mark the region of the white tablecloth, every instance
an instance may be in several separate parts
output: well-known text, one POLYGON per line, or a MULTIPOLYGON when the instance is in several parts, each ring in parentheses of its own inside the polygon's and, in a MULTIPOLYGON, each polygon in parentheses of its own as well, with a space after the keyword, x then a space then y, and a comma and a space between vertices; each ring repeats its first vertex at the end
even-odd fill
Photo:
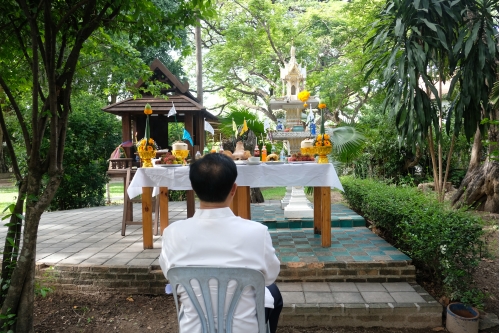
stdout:
MULTIPOLYGON (((305 164, 271 164, 249 165, 237 165, 238 175, 236 182, 238 186, 263 187, 292 186, 316 186, 337 188, 343 191, 343 188, 332 164, 325 164, 307 163, 305 164)), ((143 168, 137 169, 134 177, 128 188, 127 194, 132 198, 142 193, 142 187, 167 187, 173 190, 192 190, 189 178, 189 166, 181 167, 165 167, 143 168)))

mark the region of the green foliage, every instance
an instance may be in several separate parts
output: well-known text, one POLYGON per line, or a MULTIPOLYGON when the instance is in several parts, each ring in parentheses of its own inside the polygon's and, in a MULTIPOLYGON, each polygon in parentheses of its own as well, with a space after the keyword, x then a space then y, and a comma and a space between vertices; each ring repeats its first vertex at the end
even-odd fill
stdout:
POLYGON ((12 309, 8 308, 6 312, 7 313, 1 313, 0 315, 0 319, 3 323, 1 328, 3 333, 14 333, 14 332, 11 328, 13 327, 17 320, 17 315, 14 313, 12 313, 12 309))
POLYGON ((348 177, 343 177, 342 182, 345 192, 345 197, 353 209, 359 212, 366 218, 374 222, 376 226, 386 232, 400 250, 410 256, 417 267, 430 275, 433 281, 442 285, 447 295, 453 300, 470 302, 475 306, 480 305, 482 297, 480 292, 474 287, 472 275, 480 261, 483 244, 481 237, 483 233, 481 220, 467 212, 452 210, 419 192, 415 188, 390 186, 373 180, 364 180, 348 177))
POLYGON ((389 0, 378 16, 366 45, 366 51, 372 55, 367 65, 367 76, 376 71, 382 75, 387 95, 385 106, 394 114, 399 134, 411 144, 418 144, 422 146, 429 133, 429 127, 433 126, 439 143, 441 132, 440 115, 447 114, 448 120, 446 124, 448 134, 453 123, 455 137, 463 128, 468 140, 473 136, 481 119, 482 108, 489 110, 489 95, 498 74, 498 31, 493 27, 498 26, 498 1, 483 0, 437 1, 389 0), (454 99, 449 110, 445 110, 436 87, 436 83, 449 80, 452 75, 449 94, 454 99), (460 91, 454 94, 455 83, 460 91))
POLYGON ((186 191, 182 190, 169 190, 168 193, 169 197, 169 201, 185 201, 187 200, 186 191))
POLYGON ((375 110, 370 111, 372 112, 367 112, 360 120, 356 127, 365 134, 366 140, 363 151, 356 160, 352 163, 355 175, 362 178, 371 177, 382 179, 392 179, 397 182, 399 178, 409 173, 409 171, 404 169, 405 163, 405 159, 415 156, 408 147, 402 146, 398 143, 397 132, 394 123, 394 119, 386 115, 382 115, 375 110))
POLYGON ((106 173, 108 166, 107 159, 111 153, 121 142, 121 123, 112 115, 104 112, 99 108, 103 105, 102 101, 86 94, 81 94, 74 97, 72 105, 73 112, 69 115, 68 132, 65 148, 64 171, 63 179, 50 206, 50 210, 62 210, 105 205, 105 185, 108 180, 106 173))
POLYGON ((42 297, 46 297, 47 295, 48 294, 53 292, 55 290, 50 287, 43 285, 46 283, 54 282, 56 279, 55 275, 54 266, 51 266, 44 272, 42 278, 38 280, 35 280, 35 285, 34 292, 35 290, 35 295, 39 295, 42 297))

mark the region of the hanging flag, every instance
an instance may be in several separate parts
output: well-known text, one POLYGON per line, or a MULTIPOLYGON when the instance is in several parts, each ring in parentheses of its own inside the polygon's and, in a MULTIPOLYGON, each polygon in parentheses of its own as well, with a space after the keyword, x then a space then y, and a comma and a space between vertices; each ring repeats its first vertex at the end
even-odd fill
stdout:
POLYGON ((237 127, 235 122, 233 117, 232 119, 232 127, 235 134, 235 138, 237 137, 238 133, 237 127))
POLYGON ((213 136, 214 134, 214 130, 212 126, 205 120, 205 131, 207 131, 211 133, 213 136))
POLYGON ((168 117, 173 116, 171 115, 176 115, 176 111, 174 103, 172 101, 172 107, 169 112, 167 116, 168 117))
POLYGON ((247 130, 248 132, 247 122, 246 124, 246 120, 244 117, 244 122, 241 130, 240 135, 243 135, 247 130))
POLYGON ((314 122, 314 115, 312 111, 312 108, 310 108, 310 111, 307 117, 306 122, 306 123, 310 124, 310 123, 314 122))
POLYGON ((120 146, 123 147, 132 147, 133 145, 133 144, 132 140, 127 140, 129 141, 122 142, 120 146))
POLYGON ((188 140, 192 146, 194 146, 190 133, 184 128, 183 136, 182 139, 184 140, 188 140))
POLYGON ((264 132, 268 131, 266 130, 270 128, 269 120, 267 119, 265 119, 264 122, 264 132))

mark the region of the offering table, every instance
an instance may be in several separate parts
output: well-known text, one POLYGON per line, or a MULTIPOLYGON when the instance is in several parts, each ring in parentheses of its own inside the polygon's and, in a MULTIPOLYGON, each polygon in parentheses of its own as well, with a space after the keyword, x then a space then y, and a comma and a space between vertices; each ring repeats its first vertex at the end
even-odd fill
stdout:
MULTIPOLYGON (((343 189, 335 170, 331 164, 306 163, 302 164, 268 164, 262 163, 258 165, 237 165, 238 175, 236 182, 238 186, 231 208, 235 214, 247 219, 251 219, 250 208, 250 187, 307 186, 314 187, 314 227, 315 233, 321 233, 322 247, 331 247, 331 188, 343 189)), ((143 239, 144 249, 153 248, 152 219, 152 200, 153 192, 159 191, 160 209, 160 234, 168 225, 168 190, 192 190, 189 178, 189 165, 180 167, 169 167, 139 168, 128 188, 127 193, 132 198, 142 193, 143 239)))

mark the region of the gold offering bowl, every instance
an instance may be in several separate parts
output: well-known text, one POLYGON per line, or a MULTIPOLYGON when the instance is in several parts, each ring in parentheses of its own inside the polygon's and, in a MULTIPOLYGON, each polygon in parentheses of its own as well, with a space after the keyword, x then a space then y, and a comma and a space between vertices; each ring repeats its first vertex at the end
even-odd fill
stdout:
POLYGON ((315 147, 306 147, 304 148, 300 148, 302 156, 303 155, 308 155, 312 156, 315 155, 316 151, 315 147))
POLYGON ((153 165, 151 159, 156 157, 156 150, 152 150, 154 151, 139 151, 137 152, 142 162, 142 167, 153 167, 153 165))
POLYGON ((186 159, 188 157, 189 151, 190 150, 172 150, 172 154, 176 157, 181 157, 179 158, 186 159))
POLYGON ((331 151, 332 150, 332 146, 318 146, 314 148, 316 149, 316 153, 317 154, 319 155, 318 164, 322 164, 329 163, 327 156, 331 151))

